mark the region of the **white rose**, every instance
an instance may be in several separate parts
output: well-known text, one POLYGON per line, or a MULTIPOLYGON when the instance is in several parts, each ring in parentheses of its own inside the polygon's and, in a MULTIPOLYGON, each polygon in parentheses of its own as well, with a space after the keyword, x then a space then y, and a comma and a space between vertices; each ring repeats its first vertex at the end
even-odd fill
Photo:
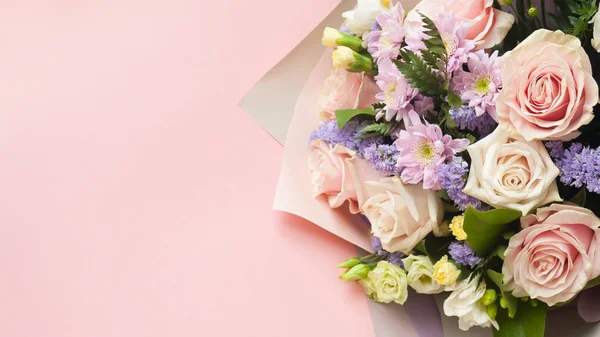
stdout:
POLYGON ((428 256, 420 256, 410 255, 402 260, 407 271, 408 271, 407 276, 408 285, 412 287, 417 293, 428 294, 437 294, 443 291, 444 287, 434 280, 432 278, 434 270, 433 269, 433 265, 428 256))
POLYGON ((389 1, 383 0, 358 0, 356 6, 353 10, 345 12, 341 15, 347 20, 345 24, 350 32, 359 36, 371 30, 373 24, 376 20, 377 16, 382 13, 389 10, 389 1))
POLYGON ((593 37, 591 41, 592 45, 593 48, 600 52, 600 7, 599 10, 594 16, 589 23, 593 23, 593 37))
POLYGON ((367 200, 362 206, 363 213, 371 223, 373 235, 379 238, 384 249, 390 252, 400 251, 408 254, 418 242, 431 232, 439 233, 439 225, 443 218, 444 211, 442 203, 435 191, 422 189, 422 184, 403 184, 399 178, 395 176, 383 178, 379 181, 366 181, 365 186, 367 193, 367 200))
POLYGON ((444 302, 443 306, 445 315, 450 316, 455 316, 459 317, 459 329, 466 331, 473 326, 489 327, 492 325, 498 330, 498 323, 490 318, 485 307, 480 300, 483 296, 486 290, 486 283, 477 275, 469 281, 469 277, 459 282, 456 288, 444 302))
POLYGON ((560 172, 551 159, 543 143, 538 140, 528 141, 516 138, 497 128, 493 133, 467 148, 472 161, 468 180, 463 192, 498 208, 508 208, 521 211, 524 215, 536 207, 555 201, 561 201, 555 179, 560 172))
POLYGON ((377 301, 385 303, 395 302, 402 305, 406 300, 408 295, 406 272, 400 267, 386 261, 380 261, 374 269, 368 273, 368 278, 373 282, 368 288, 372 287, 375 291, 373 298, 377 301))

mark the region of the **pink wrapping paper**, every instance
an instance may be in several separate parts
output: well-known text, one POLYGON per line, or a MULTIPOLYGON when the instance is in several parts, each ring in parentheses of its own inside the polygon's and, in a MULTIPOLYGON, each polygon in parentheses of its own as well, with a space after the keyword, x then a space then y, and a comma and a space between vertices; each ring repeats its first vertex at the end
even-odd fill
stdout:
POLYGON ((289 127, 283 154, 282 164, 273 207, 274 209, 291 213, 311 221, 319 226, 367 251, 372 251, 368 225, 358 216, 349 213, 347 203, 337 209, 331 209, 327 202, 324 198, 313 198, 311 179, 307 164, 309 153, 308 143, 310 134, 319 124, 319 109, 317 99, 326 78, 332 71, 331 55, 332 51, 328 49, 322 57, 312 72, 297 100, 292 120, 289 127))

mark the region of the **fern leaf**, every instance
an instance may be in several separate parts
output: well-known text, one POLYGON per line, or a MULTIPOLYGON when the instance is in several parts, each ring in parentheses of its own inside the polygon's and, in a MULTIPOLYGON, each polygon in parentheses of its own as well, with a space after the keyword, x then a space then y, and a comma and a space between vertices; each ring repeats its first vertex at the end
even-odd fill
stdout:
POLYGON ((421 94, 432 97, 438 97, 444 93, 443 86, 440 85, 441 80, 438 75, 431 66, 430 66, 422 59, 413 52, 409 50, 402 50, 401 52, 402 62, 395 62, 399 70, 406 78, 411 86, 419 90, 421 94))

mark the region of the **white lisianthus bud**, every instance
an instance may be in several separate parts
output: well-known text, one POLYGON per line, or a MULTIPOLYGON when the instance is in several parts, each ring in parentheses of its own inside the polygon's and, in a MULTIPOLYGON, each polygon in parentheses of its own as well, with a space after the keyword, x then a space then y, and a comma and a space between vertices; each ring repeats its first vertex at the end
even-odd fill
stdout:
POLYGON ((406 272, 398 266, 386 261, 380 261, 374 269, 368 273, 368 277, 372 282, 372 286, 376 293, 370 297, 374 298, 377 301, 385 303, 395 302, 402 305, 406 300, 408 295, 407 286, 407 281, 406 272))
POLYGON ((361 38, 347 34, 336 29, 330 27, 326 27, 323 34, 322 43, 324 45, 331 48, 337 48, 340 46, 344 46, 349 48, 355 51, 360 52, 364 50, 362 46, 363 42, 361 38))
POLYGON ((420 255, 421 256, 410 255, 402 260, 407 271, 408 271, 407 278, 408 285, 412 287, 417 293, 428 294, 436 294, 441 292, 444 290, 444 286, 440 285, 437 281, 433 280, 433 276, 434 270, 433 265, 429 257, 420 255))
POLYGON ((346 70, 350 72, 361 72, 368 71, 372 70, 372 60, 368 57, 360 54, 347 47, 343 46, 339 46, 332 54, 333 64, 335 68, 341 68, 346 70))

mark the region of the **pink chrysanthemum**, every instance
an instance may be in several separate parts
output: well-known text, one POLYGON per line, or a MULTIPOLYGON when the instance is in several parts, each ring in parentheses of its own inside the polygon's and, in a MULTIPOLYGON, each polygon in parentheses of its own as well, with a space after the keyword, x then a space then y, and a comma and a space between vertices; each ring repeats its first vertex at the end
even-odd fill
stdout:
POLYGON ((404 39, 405 31, 403 25, 405 13, 400 3, 398 3, 388 11, 390 12, 384 12, 377 17, 377 23, 381 30, 374 30, 367 34, 366 39, 369 52, 373 57, 376 60, 383 58, 396 59, 399 55, 400 46, 404 39))
POLYGON ((464 151, 469 144, 469 140, 465 139, 453 139, 451 136, 443 134, 441 128, 437 125, 422 122, 420 117, 412 111, 409 115, 412 125, 403 130, 399 131, 397 140, 394 143, 400 152, 397 162, 397 166, 402 167, 401 177, 404 183, 415 184, 423 181, 423 188, 437 190, 441 189, 439 174, 439 168, 444 162, 453 158, 455 154, 464 151))
POLYGON ((408 82, 395 65, 392 60, 385 58, 378 62, 379 73, 375 78, 377 84, 382 91, 376 95, 377 99, 385 104, 384 109, 376 116, 378 120, 383 117, 388 121, 395 119, 397 121, 404 120, 406 125, 410 124, 408 117, 409 112, 414 112, 420 114, 424 114, 433 110, 433 101, 431 98, 422 96, 417 89, 411 87, 408 82))
POLYGON ((471 51, 476 47, 476 42, 465 38, 469 27, 465 22, 459 22, 458 23, 453 13, 440 13, 438 17, 434 22, 441 36, 448 55, 448 60, 447 69, 449 73, 459 69, 463 64, 467 62, 469 53, 471 51))
POLYGON ((490 55, 481 50, 470 54, 467 64, 469 72, 460 69, 454 74, 453 83, 454 90, 459 92, 463 101, 468 102, 468 106, 474 108, 478 117, 487 112, 494 120, 498 121, 495 105, 495 100, 499 93, 502 86, 500 63, 501 59, 498 55, 498 50, 490 55))

